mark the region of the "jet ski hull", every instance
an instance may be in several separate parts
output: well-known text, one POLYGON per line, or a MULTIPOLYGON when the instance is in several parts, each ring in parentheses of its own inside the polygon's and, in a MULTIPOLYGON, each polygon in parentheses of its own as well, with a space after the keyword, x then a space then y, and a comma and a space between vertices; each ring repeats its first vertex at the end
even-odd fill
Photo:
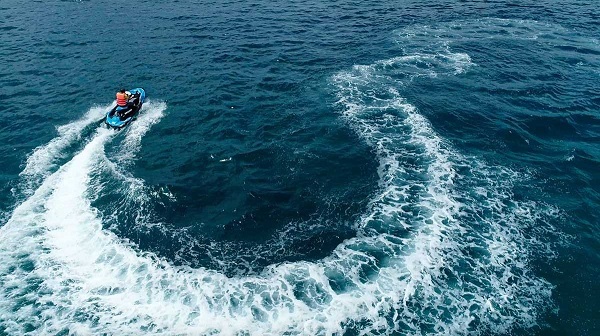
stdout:
POLYGON ((117 106, 113 107, 106 115, 105 122, 108 127, 115 129, 120 129, 128 125, 131 121, 135 119, 140 111, 145 100, 145 91, 141 88, 137 88, 129 90, 133 98, 131 99, 133 106, 129 109, 125 110, 117 106))

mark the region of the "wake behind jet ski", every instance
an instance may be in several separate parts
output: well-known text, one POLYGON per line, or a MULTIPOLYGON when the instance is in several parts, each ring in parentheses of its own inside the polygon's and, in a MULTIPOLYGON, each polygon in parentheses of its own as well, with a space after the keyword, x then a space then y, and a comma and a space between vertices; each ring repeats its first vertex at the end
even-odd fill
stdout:
POLYGON ((145 91, 141 88, 137 88, 127 91, 123 89, 117 92, 117 105, 107 112, 105 123, 110 127, 117 129, 121 129, 135 118, 142 107, 145 100, 145 91))

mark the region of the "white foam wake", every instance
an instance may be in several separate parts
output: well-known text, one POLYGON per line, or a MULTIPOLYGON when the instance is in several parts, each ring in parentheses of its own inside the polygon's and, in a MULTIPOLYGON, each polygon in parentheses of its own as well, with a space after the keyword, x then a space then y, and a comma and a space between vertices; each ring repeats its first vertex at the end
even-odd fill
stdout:
MULTIPOLYGON (((398 332, 404 334, 464 334, 475 331, 504 333, 517 326, 527 327, 535 324, 542 304, 549 298, 551 286, 529 270, 525 230, 544 219, 546 208, 541 204, 513 200, 511 182, 524 177, 508 169, 489 167, 476 159, 459 154, 433 130, 428 121, 400 95, 402 86, 411 84, 405 79, 453 75, 468 70, 470 57, 445 50, 391 59, 337 74, 333 79, 345 121, 372 147, 379 160, 380 193, 374 197, 358 228, 359 236, 344 242, 328 257, 317 262, 297 262, 271 266, 258 276, 231 278, 210 270, 175 266, 151 254, 137 251, 135 247, 103 228, 103 219, 91 205, 103 170, 112 164, 103 151, 113 132, 100 129, 81 151, 46 179, 25 202, 17 207, 6 225, 0 229, 0 326, 10 334, 21 334, 34 329, 36 334, 134 334, 315 335, 341 334, 351 328, 363 334, 398 332)), ((127 132, 120 158, 132 160, 142 138, 150 123, 127 132)), ((113 167, 121 176, 132 177, 125 172, 113 167)), ((157 109, 157 121, 163 112, 157 109)))
POLYGON ((85 128, 98 121, 104 115, 111 105, 95 106, 89 109, 81 118, 57 128, 58 136, 53 139, 47 144, 37 147, 27 159, 25 166, 20 175, 27 183, 30 191, 42 180, 49 175, 56 166, 57 161, 64 158, 66 154, 65 149, 81 139, 82 132, 85 128))
POLYGON ((126 136, 124 140, 120 145, 120 149, 116 159, 122 165, 131 162, 141 147, 141 141, 143 137, 150 129, 154 125, 160 121, 164 115, 164 111, 166 110, 166 104, 163 102, 156 102, 149 101, 144 105, 143 116, 131 124, 126 130, 126 136))

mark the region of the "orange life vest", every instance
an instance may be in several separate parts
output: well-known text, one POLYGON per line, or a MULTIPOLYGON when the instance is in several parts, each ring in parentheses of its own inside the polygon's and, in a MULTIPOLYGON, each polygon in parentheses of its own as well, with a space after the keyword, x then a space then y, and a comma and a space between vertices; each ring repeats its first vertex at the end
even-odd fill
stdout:
POLYGON ((118 92, 116 93, 117 105, 119 106, 123 106, 123 107, 127 105, 127 95, 124 93, 118 92))

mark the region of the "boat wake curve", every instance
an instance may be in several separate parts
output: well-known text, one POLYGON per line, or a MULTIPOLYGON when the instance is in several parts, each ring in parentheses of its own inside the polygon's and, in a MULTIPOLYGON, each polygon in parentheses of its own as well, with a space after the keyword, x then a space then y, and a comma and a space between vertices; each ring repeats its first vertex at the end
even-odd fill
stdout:
MULTIPOLYGON (((503 333, 517 327, 532 327, 550 300, 552 286, 530 270, 528 252, 534 244, 526 233, 531 227, 543 227, 556 210, 546 205, 514 198, 513 184, 529 177, 504 167, 490 167, 479 159, 462 155, 437 133, 417 108, 402 97, 402 88, 417 79, 434 80, 439 76, 459 76, 473 65, 469 56, 443 48, 358 66, 334 75, 332 81, 342 119, 371 146, 379 161, 379 190, 356 228, 359 235, 340 244, 330 256, 315 262, 303 261, 272 265, 258 275, 230 278, 214 270, 173 265, 104 229, 105 220, 91 204, 104 183, 100 179, 107 172, 124 185, 125 197, 145 197, 144 181, 131 176, 124 168, 134 160, 144 134, 160 119, 166 105, 155 104, 156 113, 143 114, 129 129, 114 160, 106 157, 105 148, 116 133, 98 128, 84 148, 53 172, 52 159, 31 161, 31 169, 41 180, 22 203, 16 206, 7 224, 0 228, 0 312, 0 329, 14 335, 34 330, 38 334, 69 332, 76 334, 112 333, 117 334, 161 333, 166 334, 334 334, 353 329, 365 334, 394 330, 404 334, 463 334, 476 330, 503 333)), ((141 211, 138 216, 141 224, 146 219, 141 211)))

